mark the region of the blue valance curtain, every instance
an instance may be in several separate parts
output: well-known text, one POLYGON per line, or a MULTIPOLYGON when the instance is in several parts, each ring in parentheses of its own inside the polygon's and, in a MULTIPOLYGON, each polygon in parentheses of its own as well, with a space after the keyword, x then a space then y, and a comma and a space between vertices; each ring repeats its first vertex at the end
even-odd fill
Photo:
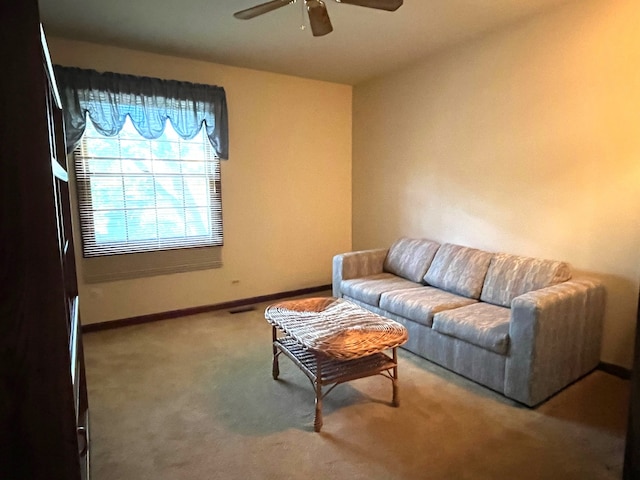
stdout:
POLYGON ((68 152, 72 151, 80 140, 85 129, 87 112, 97 131, 106 136, 114 136, 120 132, 128 115, 137 131, 148 140, 162 136, 167 118, 181 138, 189 139, 195 137, 204 124, 212 147, 220 159, 228 159, 228 124, 226 94, 222 87, 114 73, 105 73, 72 67, 55 66, 55 75, 62 98, 68 152))

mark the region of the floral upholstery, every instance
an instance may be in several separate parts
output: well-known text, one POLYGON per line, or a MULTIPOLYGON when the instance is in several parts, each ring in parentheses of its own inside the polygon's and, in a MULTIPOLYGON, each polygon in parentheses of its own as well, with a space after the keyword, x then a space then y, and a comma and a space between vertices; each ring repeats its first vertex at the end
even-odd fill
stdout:
POLYGON ((427 284, 440 288, 447 291, 475 299, 479 298, 484 280, 493 254, 480 250, 453 244, 444 244, 439 249, 424 278, 427 284))
POLYGON ((391 247, 384 262, 384 271, 389 272, 417 283, 421 282, 435 255, 440 245, 438 243, 425 239, 415 239, 404 237, 397 240, 391 247))
POLYGON ((360 278, 341 281, 341 288, 344 295, 367 303, 368 304, 377 306, 380 300, 380 296, 385 292, 393 290, 423 287, 423 285, 399 277, 390 273, 383 273, 360 278))
POLYGON ((461 296, 432 287, 424 287, 390 291, 386 292, 381 295, 379 307, 385 310, 404 317, 421 324, 428 326, 432 325, 434 315, 444 310, 454 309, 477 302, 476 300, 461 296))
POLYGON ((500 253, 494 255, 488 270, 480 298, 482 301, 509 308, 512 300, 520 295, 566 281, 572 277, 568 264, 564 262, 525 257, 510 254, 500 253))
POLYGON ((433 320, 433 330, 465 341, 477 346, 506 356, 509 342, 509 333, 510 309, 481 302, 459 308, 447 310, 437 313, 433 320))

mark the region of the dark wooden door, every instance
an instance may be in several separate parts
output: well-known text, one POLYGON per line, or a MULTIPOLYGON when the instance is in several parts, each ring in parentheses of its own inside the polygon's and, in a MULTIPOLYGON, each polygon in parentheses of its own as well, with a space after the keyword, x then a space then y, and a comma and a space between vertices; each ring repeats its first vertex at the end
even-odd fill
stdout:
POLYGON ((623 478, 626 480, 640 480, 640 294, 639 301, 635 346, 630 399, 628 427, 625 454, 624 473, 623 478))
POLYGON ((81 449, 78 434, 78 399, 81 391, 76 363, 82 364, 76 345, 80 338, 72 320, 77 314, 77 293, 65 169, 65 154, 62 121, 49 71, 36 0, 3 0, 0 4, 0 50, 3 69, 0 93, 0 172, 1 196, 0 210, 2 285, 0 289, 0 479, 81 480, 81 449))

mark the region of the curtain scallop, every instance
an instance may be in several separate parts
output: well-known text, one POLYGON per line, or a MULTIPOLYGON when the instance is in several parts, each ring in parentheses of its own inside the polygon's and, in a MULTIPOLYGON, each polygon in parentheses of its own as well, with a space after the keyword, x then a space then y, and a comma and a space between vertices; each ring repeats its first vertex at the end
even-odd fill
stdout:
POLYGON ((55 66, 55 72, 62 99, 68 152, 73 151, 85 130, 87 114, 95 126, 97 131, 106 136, 118 135, 129 115, 136 130, 147 139, 157 139, 163 132, 168 118, 177 133, 184 139, 193 138, 201 129, 204 123, 209 141, 219 158, 228 160, 228 117, 225 91, 222 87, 107 72, 103 73, 74 67, 55 66))

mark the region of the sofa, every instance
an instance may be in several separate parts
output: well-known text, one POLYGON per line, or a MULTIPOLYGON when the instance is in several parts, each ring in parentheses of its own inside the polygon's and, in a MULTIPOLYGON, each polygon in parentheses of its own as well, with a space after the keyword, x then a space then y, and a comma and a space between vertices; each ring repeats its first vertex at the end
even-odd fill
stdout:
POLYGON ((426 239, 402 237, 388 248, 349 252, 333 257, 333 296, 348 300, 382 316, 398 321, 407 328, 410 337, 403 348, 530 407, 534 407, 595 368, 599 363, 606 290, 599 281, 585 277, 574 278, 570 267, 566 262, 534 258, 504 253, 494 253, 461 245, 437 242, 426 239))

